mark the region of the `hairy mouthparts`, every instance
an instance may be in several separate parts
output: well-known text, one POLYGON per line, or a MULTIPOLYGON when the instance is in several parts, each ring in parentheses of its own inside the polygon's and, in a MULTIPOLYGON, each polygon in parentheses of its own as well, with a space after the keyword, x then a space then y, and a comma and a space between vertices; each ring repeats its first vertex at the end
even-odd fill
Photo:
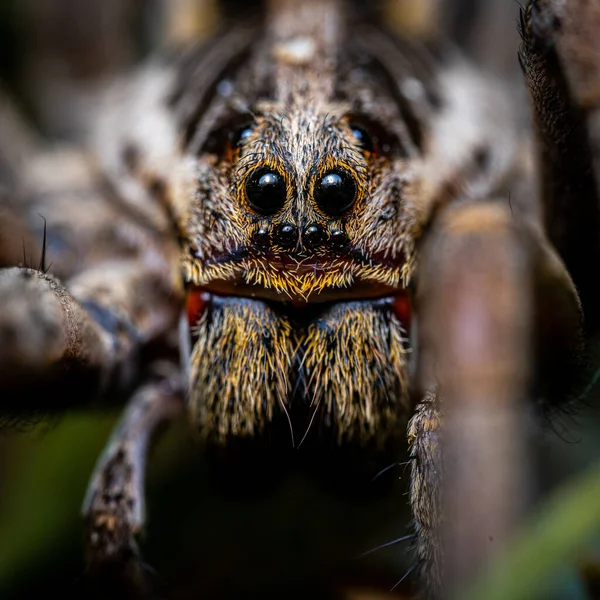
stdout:
POLYGON ((216 294, 194 286, 188 293, 187 310, 193 344, 191 359, 190 408, 192 418, 204 439, 224 446, 234 437, 242 438, 259 434, 281 413, 288 417, 293 439, 304 439, 312 425, 318 430, 331 430, 338 442, 384 445, 403 431, 409 413, 406 364, 410 352, 407 331, 410 320, 410 305, 408 293, 401 291, 392 296, 327 302, 276 302, 263 298, 216 294), (294 434, 294 428, 304 429, 300 436, 294 434), (308 407, 309 420, 300 423, 307 413, 308 407))

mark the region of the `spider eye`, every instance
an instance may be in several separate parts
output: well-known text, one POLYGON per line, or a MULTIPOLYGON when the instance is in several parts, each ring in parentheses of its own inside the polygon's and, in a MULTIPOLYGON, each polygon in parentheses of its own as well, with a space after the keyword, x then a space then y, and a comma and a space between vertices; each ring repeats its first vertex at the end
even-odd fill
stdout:
POLYGON ((356 125, 352 125, 351 130, 353 135, 364 151, 371 153, 373 153, 375 144, 373 139, 369 133, 362 127, 356 125))
POLYGON ((326 213, 332 216, 340 216, 348 210, 355 202, 357 189, 356 183, 353 177, 347 172, 341 169, 337 169, 328 172, 319 180, 315 187, 315 200, 321 209, 326 213))
POLYGON ((251 125, 244 125, 230 133, 230 143, 233 148, 237 147, 241 144, 252 135, 253 129, 251 125))
POLYGON ((286 201, 287 193, 285 181, 283 177, 277 172, 267 168, 263 168, 252 173, 246 182, 246 192, 247 198, 252 207, 258 212, 264 214, 271 214, 275 213, 281 209, 286 201))

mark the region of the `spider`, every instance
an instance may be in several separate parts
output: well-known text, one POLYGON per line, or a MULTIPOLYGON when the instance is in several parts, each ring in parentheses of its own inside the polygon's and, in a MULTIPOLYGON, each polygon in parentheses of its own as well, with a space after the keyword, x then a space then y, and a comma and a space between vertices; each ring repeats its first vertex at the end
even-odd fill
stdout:
POLYGON ((89 153, 54 150, 25 165, 19 184, 8 180, 3 195, 5 233, 43 212, 49 245, 62 248, 53 269, 14 267, 0 271, 1 380, 6 418, 42 408, 50 388, 56 405, 66 407, 89 397, 129 403, 93 474, 84 508, 88 562, 95 568, 124 563, 135 580, 136 537, 144 525, 144 471, 149 443, 159 427, 186 411, 203 444, 219 448, 289 430, 295 447, 316 438, 375 451, 403 436, 410 451, 410 504, 413 511, 415 568, 425 595, 436 599, 463 581, 490 551, 488 539, 505 539, 521 511, 515 501, 524 478, 522 432, 525 411, 533 403, 545 412, 565 405, 585 364, 585 338, 597 330, 599 290, 591 265, 600 257, 595 116, 599 56, 593 51, 600 11, 593 1, 532 0, 521 10, 519 60, 533 115, 531 127, 523 119, 525 101, 441 38, 401 37, 359 12, 357 3, 327 0, 269 2, 260 18, 237 19, 216 38, 167 61, 152 60, 111 91, 94 121, 89 153))

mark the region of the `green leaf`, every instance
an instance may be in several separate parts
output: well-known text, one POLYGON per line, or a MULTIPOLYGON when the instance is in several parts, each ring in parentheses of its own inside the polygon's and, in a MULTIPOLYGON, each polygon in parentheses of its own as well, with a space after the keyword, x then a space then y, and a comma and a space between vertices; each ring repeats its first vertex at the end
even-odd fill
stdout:
POLYGON ((600 532, 600 463, 572 480, 557 490, 534 516, 517 538, 492 564, 489 570, 467 592, 456 596, 462 600, 531 600, 547 598, 550 586, 556 581, 554 575, 567 564, 574 565, 583 555, 591 542, 600 532))
POLYGON ((36 564, 53 555, 66 539, 77 535, 81 524, 80 512, 85 490, 96 460, 107 439, 114 422, 114 416, 87 413, 69 416, 62 419, 56 427, 50 428, 46 425, 40 425, 31 432, 15 436, 6 440, 10 450, 8 457, 9 462, 4 473, 2 507, 0 514, 0 590, 23 575, 34 571, 36 564))

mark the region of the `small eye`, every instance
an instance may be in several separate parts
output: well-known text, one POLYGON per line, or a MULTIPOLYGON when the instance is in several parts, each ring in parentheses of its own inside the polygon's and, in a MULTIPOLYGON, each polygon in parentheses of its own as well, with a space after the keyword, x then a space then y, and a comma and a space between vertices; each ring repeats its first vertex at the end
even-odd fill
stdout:
POLYGON ((253 129, 251 125, 245 125, 235 130, 230 132, 229 140, 232 147, 237 147, 241 144, 252 135, 253 129))
POLYGON ((340 169, 336 169, 325 174, 316 185, 314 193, 315 200, 321 209, 326 213, 333 216, 340 216, 348 210, 355 202, 357 189, 356 183, 353 177, 347 172, 340 169))
POLYGON ((365 152, 373 153, 375 145, 374 141, 370 134, 362 127, 356 125, 352 125, 351 128, 352 133, 365 152))
POLYGON ((268 168, 264 168, 256 171, 250 175, 246 182, 246 193, 248 201, 255 210, 263 214, 273 214, 282 208, 285 202, 287 194, 286 186, 284 178, 277 172, 268 168))

